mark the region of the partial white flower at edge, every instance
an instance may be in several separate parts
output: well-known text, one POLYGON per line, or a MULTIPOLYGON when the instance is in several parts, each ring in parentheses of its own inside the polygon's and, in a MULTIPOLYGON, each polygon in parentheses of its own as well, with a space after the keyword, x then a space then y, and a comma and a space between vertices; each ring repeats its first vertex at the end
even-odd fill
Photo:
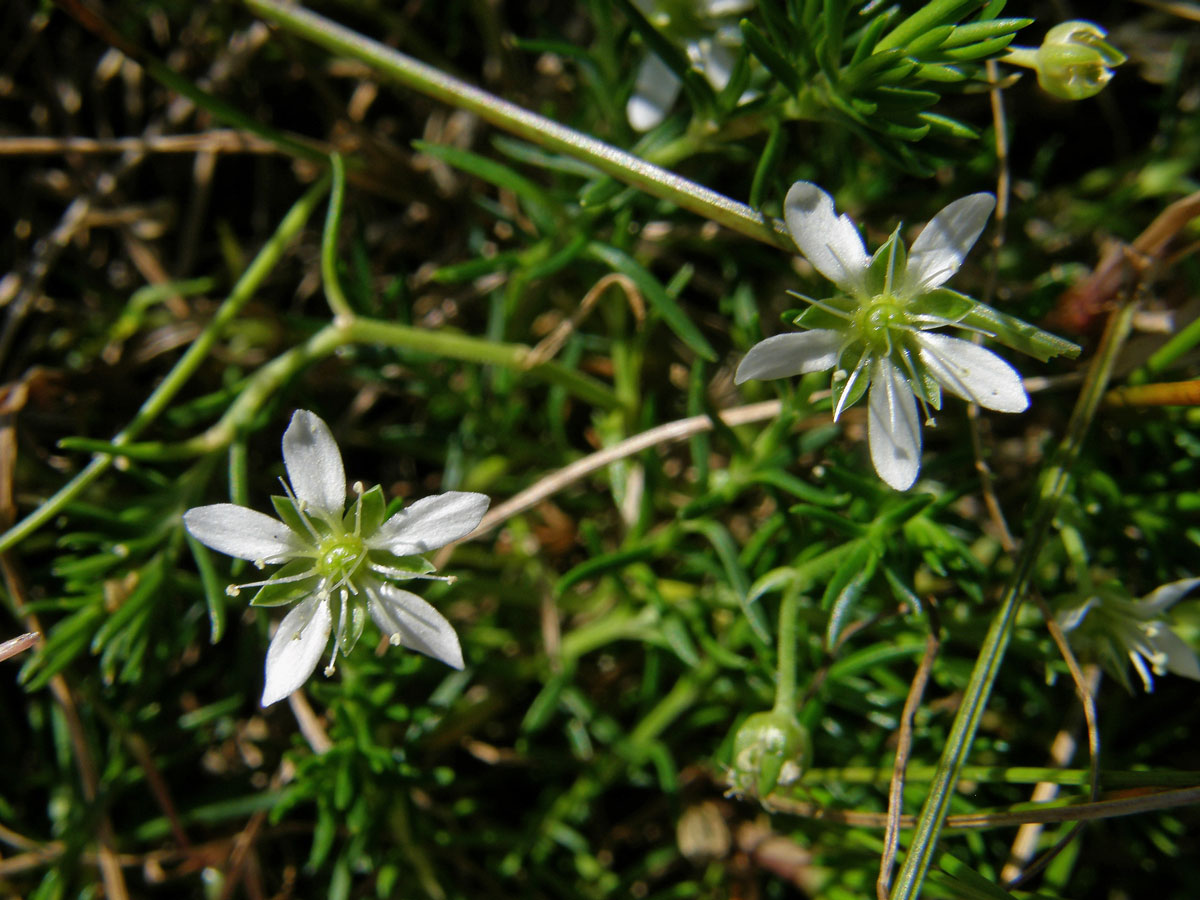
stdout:
POLYGON ((1194 649, 1174 631, 1167 611, 1200 584, 1200 578, 1188 578, 1163 585, 1140 600, 1133 599, 1119 583, 1111 582, 1068 600, 1055 617, 1073 645, 1102 664, 1129 689, 1126 660, 1133 664, 1147 693, 1153 689, 1153 677, 1173 673, 1200 682, 1200 662, 1194 649))
POLYGON ((881 479, 898 491, 910 488, 919 473, 922 440, 918 401, 932 425, 932 410, 941 410, 941 389, 995 411, 1023 412, 1030 403, 1018 372, 993 352, 969 341, 930 330, 945 327, 967 328, 959 322, 976 301, 941 287, 958 269, 984 228, 996 202, 991 194, 977 193, 952 202, 928 223, 907 252, 897 232, 871 257, 855 224, 847 215, 837 215, 832 197, 814 183, 796 182, 785 197, 785 219, 794 242, 811 264, 843 293, 822 302, 798 295, 812 305, 795 322, 811 330, 774 336, 753 346, 737 368, 735 382, 779 378, 833 369, 834 420, 868 390, 868 435, 872 462, 881 479))
MULTIPOLYGON (((741 33, 736 25, 718 25, 720 18, 741 14, 754 7, 754 0, 693 0, 688 23, 675 22, 669 10, 680 5, 663 3, 659 0, 633 0, 650 22, 670 36, 682 31, 683 43, 690 65, 701 73, 716 91, 722 91, 730 81, 735 62, 734 47, 741 43, 741 33)), ((653 53, 648 53, 638 69, 633 92, 625 108, 630 125, 637 131, 648 131, 662 122, 678 97, 682 84, 673 70, 653 53)), ((744 103, 756 95, 747 91, 740 100, 744 103)))
POLYGON ((340 451, 326 423, 311 411, 296 411, 283 437, 282 450, 289 483, 282 483, 287 496, 271 498, 280 520, 236 504, 222 503, 190 509, 182 517, 189 534, 215 551, 254 562, 257 567, 282 564, 268 579, 228 588, 231 597, 246 588, 260 588, 251 605, 272 606, 299 601, 281 622, 268 648, 262 705, 269 706, 301 687, 315 669, 333 634, 333 648, 324 674, 332 674, 338 652, 349 653, 363 632, 367 614, 392 642, 436 658, 457 670, 464 667, 460 644, 451 624, 426 601, 394 583, 406 579, 454 580, 432 575, 433 567, 419 555, 466 536, 477 527, 490 501, 484 494, 453 491, 419 500, 384 520, 386 504, 381 488, 354 484, 355 500, 346 510, 347 488, 340 451))

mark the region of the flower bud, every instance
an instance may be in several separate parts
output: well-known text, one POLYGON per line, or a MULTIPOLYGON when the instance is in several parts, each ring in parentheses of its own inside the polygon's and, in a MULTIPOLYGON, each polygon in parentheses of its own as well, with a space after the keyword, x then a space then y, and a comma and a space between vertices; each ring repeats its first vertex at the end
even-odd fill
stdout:
POLYGON ((751 793, 763 798, 770 794, 777 785, 788 785, 798 780, 811 755, 809 734, 790 713, 772 711, 753 714, 744 721, 734 736, 731 768, 728 774, 731 793, 738 795, 751 793))
POLYGON ((1092 22, 1075 20, 1062 23, 1050 29, 1036 55, 1034 62, 1039 84, 1047 92, 1062 99, 1077 100, 1088 98, 1100 92, 1113 76, 1112 68, 1125 62, 1127 57, 1103 39, 1107 32, 1092 22))

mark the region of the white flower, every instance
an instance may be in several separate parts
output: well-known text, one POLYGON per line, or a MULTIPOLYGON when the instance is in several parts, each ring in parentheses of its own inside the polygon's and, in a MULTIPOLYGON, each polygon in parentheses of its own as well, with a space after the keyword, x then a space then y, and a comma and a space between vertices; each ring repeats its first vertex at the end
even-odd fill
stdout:
MULTIPOLYGON (((719 19, 747 11, 754 6, 754 0, 687 0, 672 2, 661 0, 634 0, 635 4, 656 28, 682 40, 691 66, 702 73, 715 90, 722 91, 729 83, 736 60, 732 48, 741 43, 741 34, 736 25, 721 25, 719 19)), ((635 80, 634 91, 627 104, 627 117, 634 130, 647 131, 661 123, 677 98, 682 85, 674 70, 651 52, 642 62, 635 80)), ((741 100, 748 100, 754 94, 748 93, 741 100)))
POLYGON ((449 622, 426 601, 392 582, 412 578, 454 580, 429 574, 434 567, 418 555, 468 535, 478 524, 490 501, 479 493, 451 492, 424 498, 384 520, 386 503, 380 486, 364 491, 362 484, 354 484, 355 502, 346 510, 346 482, 340 453, 326 422, 310 411, 295 412, 281 444, 289 482, 282 482, 287 496, 271 498, 279 519, 226 502, 187 510, 183 524, 195 539, 224 554, 252 561, 260 568, 270 564, 284 564, 268 580, 228 587, 231 597, 244 588, 260 587, 251 604, 270 606, 300 601, 281 621, 268 649, 262 705, 274 704, 302 686, 314 670, 333 632, 333 649, 325 674, 332 674, 338 651, 348 654, 362 633, 367 613, 392 643, 414 649, 461 670, 463 660, 458 638, 449 622))
POLYGON ((941 389, 996 411, 1021 412, 1030 403, 1017 371, 997 355, 969 341, 929 331, 946 325, 981 332, 961 321, 977 304, 970 298, 941 287, 957 270, 981 233, 996 202, 991 194, 977 193, 952 202, 929 222, 907 252, 897 230, 871 258, 852 219, 835 213, 832 197, 814 183, 796 182, 787 193, 784 216, 795 243, 809 262, 845 294, 821 302, 801 297, 812 305, 795 322, 812 330, 773 336, 752 347, 737 369, 735 381, 778 378, 833 369, 834 420, 868 390, 868 436, 873 464, 881 478, 896 490, 909 489, 918 475, 922 440, 917 401, 928 411, 941 409, 941 389))
POLYGON ((1194 649, 1173 631, 1166 614, 1170 607, 1200 584, 1200 578, 1188 578, 1163 585, 1142 599, 1134 600, 1118 582, 1111 582, 1072 598, 1056 616, 1058 623, 1069 636, 1071 643, 1106 666, 1126 687, 1130 687, 1125 664, 1126 658, 1132 663, 1148 693, 1154 688, 1152 674, 1161 676, 1169 672, 1200 681, 1200 662, 1194 649))

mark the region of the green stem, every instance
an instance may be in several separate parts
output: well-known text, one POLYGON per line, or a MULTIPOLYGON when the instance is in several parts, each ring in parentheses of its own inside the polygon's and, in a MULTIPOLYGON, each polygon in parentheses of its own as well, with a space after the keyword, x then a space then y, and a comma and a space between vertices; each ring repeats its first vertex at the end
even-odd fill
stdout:
POLYGON ((246 4, 257 14, 329 50, 359 60, 403 84, 450 105, 473 112, 490 123, 551 150, 565 153, 649 194, 671 202, 754 239, 794 252, 795 248, 782 222, 766 219, 752 208, 654 165, 638 157, 503 100, 421 62, 285 0, 246 0, 246 4))
POLYGON ((336 268, 337 241, 340 227, 345 185, 345 166, 340 154, 335 152, 330 155, 332 181, 326 220, 322 238, 321 265, 322 277, 326 299, 335 316, 353 316, 353 310, 341 287, 336 268))
MULTIPOLYGON (((112 445, 119 447, 128 443, 163 412, 208 354, 227 326, 240 312, 278 262, 289 245, 300 231, 327 190, 328 182, 324 178, 308 190, 288 211, 274 233, 239 279, 211 321, 146 400, 130 423, 112 439, 112 445)), ((7 551, 41 527, 96 480, 116 459, 111 453, 101 453, 94 456, 90 463, 52 496, 0 537, 0 552, 7 551)))
POLYGON ((1003 57, 999 61, 1006 64, 1018 66, 1036 70, 1039 68, 1038 49, 1034 48, 1018 46, 1010 46, 1003 57))
POLYGON ((1136 305, 1128 302, 1113 314, 1087 376, 1063 440, 1043 474, 1038 493, 1033 500, 1029 529, 1018 559, 1001 600, 1001 606, 989 628, 957 714, 935 776, 917 822, 912 841, 891 895, 891 900, 917 900, 948 812, 952 794, 961 774, 1009 642, 1016 617, 1078 454, 1110 379, 1120 349, 1129 332, 1136 305))
POLYGON ((784 591, 781 603, 778 623, 777 676, 776 693, 773 711, 792 716, 796 714, 796 631, 800 591, 794 584, 784 591))
POLYGON ((620 400, 609 387, 597 380, 553 361, 543 362, 525 369, 530 348, 523 344, 502 343, 458 334, 445 330, 433 331, 391 322, 357 317, 341 325, 350 342, 385 346, 422 352, 444 357, 526 371, 531 375, 551 384, 561 386, 580 399, 607 409, 621 408, 620 400))
POLYGON ((1200 341, 1200 319, 1194 321, 1173 336, 1160 348, 1152 354, 1141 369, 1130 378, 1130 382, 1138 385, 1147 383, 1173 365, 1182 355, 1195 347, 1200 341))
POLYGON ((190 458, 226 448, 282 384, 308 365, 347 345, 360 344, 410 350, 476 363, 498 365, 528 373, 551 384, 560 385, 579 398, 606 409, 622 409, 621 400, 603 383, 559 364, 548 362, 524 369, 530 348, 522 344, 506 344, 442 331, 438 332, 350 315, 340 316, 300 345, 285 352, 260 368, 249 378, 220 420, 200 435, 179 443, 150 442, 122 443, 73 438, 64 439, 59 445, 65 449, 92 451, 105 456, 152 460, 190 458))

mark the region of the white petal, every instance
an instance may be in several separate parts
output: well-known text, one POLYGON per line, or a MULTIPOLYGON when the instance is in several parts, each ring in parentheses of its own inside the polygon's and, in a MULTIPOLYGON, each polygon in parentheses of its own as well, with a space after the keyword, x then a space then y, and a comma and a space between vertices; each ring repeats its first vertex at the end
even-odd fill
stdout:
POLYGON ((841 335, 834 330, 818 329, 810 331, 780 334, 764 340, 752 346, 737 368, 734 383, 739 384, 751 379, 774 379, 830 369, 836 365, 841 348, 841 335))
POLYGON ((1062 610, 1058 612, 1056 619, 1061 629, 1065 632, 1072 631, 1081 625, 1088 614, 1098 602, 1098 598, 1092 596, 1079 605, 1062 610))
POLYGON ((701 70, 711 86, 718 91, 723 90, 729 83, 736 60, 733 51, 710 38, 704 38, 699 40, 689 41, 687 45, 687 54, 690 61, 701 70))
POLYGON ((890 360, 883 358, 876 361, 873 367, 868 403, 869 410, 868 433, 872 462, 883 481, 897 490, 906 490, 915 482, 919 469, 922 437, 915 398, 903 374, 890 360))
POLYGON ((290 483, 298 498, 310 507, 340 518, 345 507, 346 489, 344 470, 339 449, 326 423, 314 413, 297 409, 283 437, 283 456, 290 483))
POLYGON ((698 4, 701 13, 706 16, 712 18, 736 14, 747 11, 754 7, 754 0, 701 0, 698 4))
POLYGON ((375 590, 368 589, 369 611, 378 628, 393 641, 439 660, 456 669, 462 669, 464 665, 460 644, 453 627, 435 608, 418 596, 387 583, 380 583, 375 590))
POLYGON ((1021 412, 1028 408, 1029 399, 1019 374, 1015 369, 992 351, 968 341, 936 333, 920 332, 914 337, 920 348, 919 355, 921 360, 944 387, 961 398, 993 410, 1004 412, 1021 412))
POLYGON ((1180 637, 1163 625, 1160 631, 1151 639, 1156 649, 1165 656, 1166 668, 1172 673, 1200 681, 1200 663, 1194 650, 1180 637))
POLYGON ((189 533, 203 544, 222 553, 246 560, 273 562, 291 557, 304 548, 301 540, 283 523, 265 514, 233 504, 223 503, 194 508, 184 513, 183 521, 189 533))
POLYGON ((332 625, 332 615, 329 602, 313 596, 294 607, 283 619, 270 643, 266 660, 266 679, 261 702, 264 707, 283 699, 302 686, 312 673, 326 648, 332 625))
POLYGON ((830 280, 843 289, 853 293, 861 290, 869 258, 861 236, 853 221, 847 215, 836 216, 832 197, 817 185, 801 181, 792 185, 785 199, 785 219, 790 232, 798 248, 813 266, 830 280))
POLYGON ((632 127, 638 131, 648 131, 660 123, 675 102, 682 86, 674 71, 655 55, 649 54, 643 61, 637 74, 633 94, 627 104, 627 117, 632 127))
POLYGON ((410 556, 430 551, 467 535, 477 527, 490 502, 486 495, 469 492, 449 492, 424 498, 401 510, 386 521, 365 543, 372 549, 385 549, 399 556, 410 556))
POLYGON ((1145 597, 1139 605, 1139 610, 1147 612, 1163 612, 1200 584, 1200 578, 1189 578, 1162 585, 1145 597))
POLYGON ((955 273, 982 232, 995 205, 995 197, 988 193, 976 193, 950 203, 928 223, 914 242, 909 253, 902 293, 906 296, 918 295, 941 285, 955 273))

